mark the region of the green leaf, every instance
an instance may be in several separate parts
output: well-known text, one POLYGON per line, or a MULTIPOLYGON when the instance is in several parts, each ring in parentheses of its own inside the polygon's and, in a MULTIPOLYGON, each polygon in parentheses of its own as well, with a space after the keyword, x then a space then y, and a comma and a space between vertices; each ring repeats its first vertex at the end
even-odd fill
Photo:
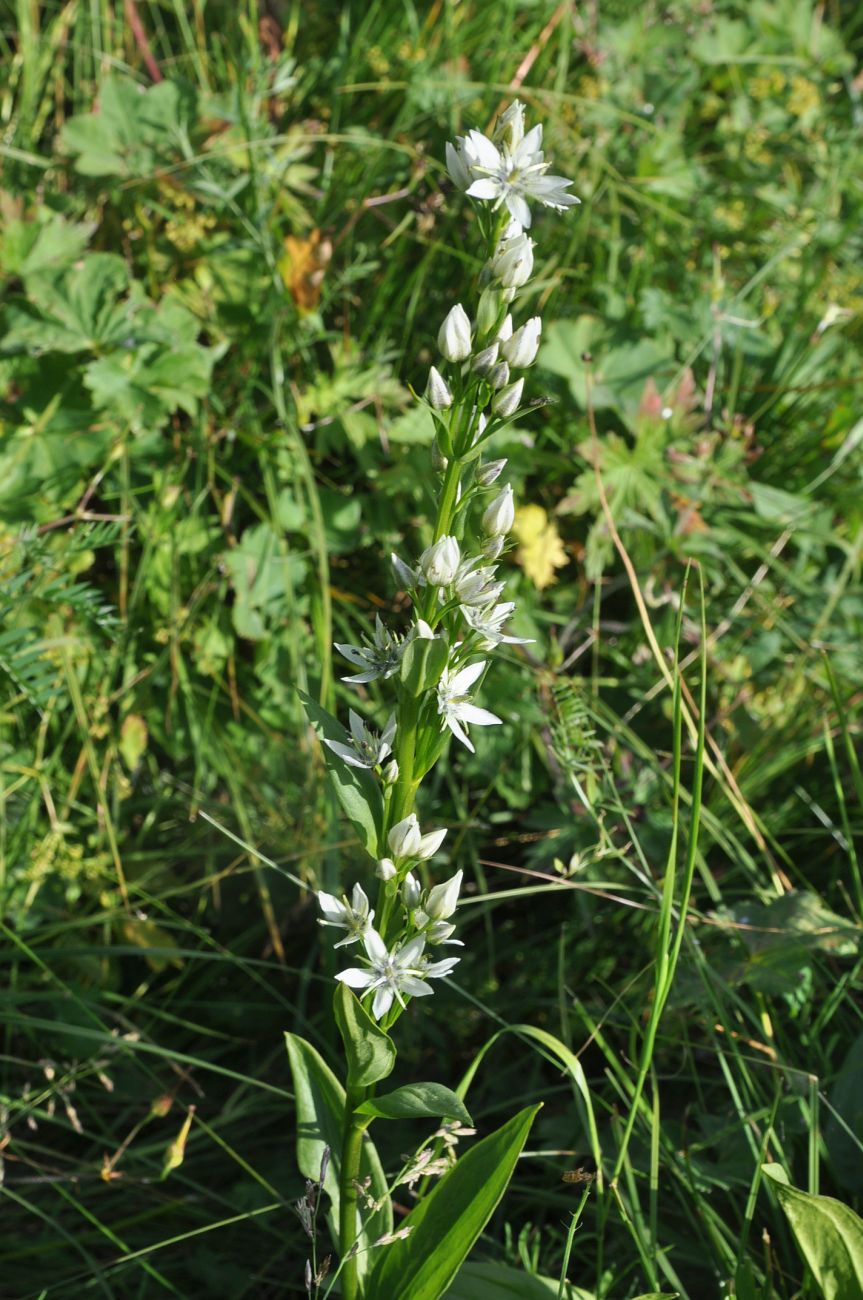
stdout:
POLYGON ((129 288, 129 275, 125 264, 119 256, 107 253, 93 253, 75 266, 58 275, 38 276, 31 288, 31 301, 10 305, 7 314, 9 326, 1 347, 4 352, 31 351, 42 353, 49 351, 73 353, 120 345, 131 334, 134 307, 124 296, 129 288))
POLYGON ((181 150, 196 115, 196 97, 192 88, 167 80, 145 90, 130 77, 110 76, 101 84, 97 111, 73 116, 66 123, 61 136, 61 149, 75 157, 75 169, 79 174, 97 177, 141 177, 149 175, 154 169, 158 160, 176 156, 181 150))
MULTIPOLYGON (((326 745, 322 745, 323 753, 336 795, 346 814, 356 829, 362 843, 372 858, 377 858, 383 825, 383 805, 377 782, 368 770, 355 768, 341 760, 326 745)), ((346 733, 336 719, 302 691, 298 691, 310 724, 321 741, 329 739, 346 744, 346 733)))
MULTIPOLYGON (((497 1262, 469 1262, 463 1265, 452 1285, 446 1292, 443 1300, 557 1300, 559 1289, 559 1280, 549 1277, 532 1275, 497 1262)), ((567 1283, 562 1300, 595 1300, 594 1293, 567 1283)))
POLYGON ((405 1085, 388 1094, 368 1100, 357 1107, 358 1113, 386 1119, 401 1119, 425 1117, 437 1117, 457 1119, 468 1126, 473 1122, 463 1102, 454 1092, 442 1085, 432 1082, 405 1085))
POLYGON ((334 998, 334 1015, 344 1044, 348 1065, 348 1083, 351 1088, 363 1088, 381 1081, 391 1073, 396 1061, 396 1048, 390 1037, 374 1020, 352 990, 342 982, 338 982, 334 998))
MULTIPOLYGON (((323 1188, 331 1202, 330 1228, 334 1244, 338 1245, 339 1191, 342 1135, 345 1101, 345 1091, 316 1049, 300 1036, 286 1032, 285 1038, 294 1086, 296 1106, 297 1162, 300 1171, 307 1179, 318 1180, 325 1147, 330 1148, 330 1160, 323 1188)), ((392 1208, 385 1176, 375 1149, 369 1138, 365 1136, 360 1163, 360 1179, 370 1178, 370 1195, 382 1203, 381 1208, 371 1213, 364 1210, 359 1238, 358 1270, 362 1276, 370 1267, 373 1259, 370 1253, 371 1244, 380 1236, 392 1230, 392 1208)))
POLYGON ((539 1107, 535 1105, 527 1108, 467 1152, 436 1186, 410 1213, 402 1226, 412 1226, 411 1236, 388 1245, 377 1261, 366 1289, 366 1300, 389 1300, 403 1292, 404 1279, 411 1279, 410 1300, 439 1300, 453 1280, 503 1195, 539 1107))
POLYGON ((825 1300, 863 1300, 863 1221, 847 1206, 833 1198, 807 1193, 788 1184, 784 1170, 775 1164, 762 1165, 762 1172, 771 1182, 784 1212, 792 1228, 799 1249, 821 1289, 825 1300))

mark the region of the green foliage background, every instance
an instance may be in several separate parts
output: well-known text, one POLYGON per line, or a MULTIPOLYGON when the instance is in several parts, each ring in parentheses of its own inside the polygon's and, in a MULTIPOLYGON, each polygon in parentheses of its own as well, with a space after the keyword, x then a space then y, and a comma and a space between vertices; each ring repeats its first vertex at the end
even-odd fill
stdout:
MULTIPOLYGON (((449 858, 468 873, 459 977, 401 1023, 399 1082, 432 1077, 452 1087, 493 1031, 520 1022, 547 1029, 580 1056, 610 1163, 623 1128, 651 983, 656 916, 671 828, 670 700, 597 494, 596 467, 660 646, 670 648, 681 599, 686 680, 696 695, 699 615, 688 564, 699 563, 706 590, 710 768, 688 939, 622 1181, 629 1223, 606 1197, 587 1201, 568 1274, 587 1294, 622 1300, 651 1288, 697 1297, 817 1297, 772 1191, 758 1185, 765 1158, 784 1163, 797 1186, 860 1206, 863 1187, 860 820, 861 446, 863 15, 854 4, 783 0, 703 3, 334 5, 19 3, 0 23, 0 885, 3 977, 0 1073, 4 1297, 302 1296, 306 1240, 290 1204, 301 1192, 283 1031, 293 1028, 335 1060, 328 1010, 333 962, 309 893, 367 878, 366 856, 336 808, 296 688, 343 712, 348 698, 330 651, 399 606, 386 556, 418 552, 428 539, 430 426, 416 409, 441 319, 475 273, 466 208, 441 168, 445 140, 490 118, 517 91, 545 126, 548 151, 583 200, 575 215, 538 217, 535 298, 545 338, 530 395, 552 397, 504 446, 519 501, 541 508, 560 536, 556 582, 539 590, 519 555, 504 562, 526 647, 498 666, 487 699, 507 724, 441 765, 426 796, 429 820, 450 825, 449 858)), ((472 1295, 482 1298, 484 1260, 504 1261, 517 1275, 558 1273, 577 1190, 560 1181, 590 1147, 583 1111, 555 1060, 518 1035, 504 1035, 478 1071, 468 1100, 481 1134, 537 1099, 546 1102, 504 1203, 475 1251, 472 1295)), ((422 1126, 381 1153, 391 1169, 422 1126)))

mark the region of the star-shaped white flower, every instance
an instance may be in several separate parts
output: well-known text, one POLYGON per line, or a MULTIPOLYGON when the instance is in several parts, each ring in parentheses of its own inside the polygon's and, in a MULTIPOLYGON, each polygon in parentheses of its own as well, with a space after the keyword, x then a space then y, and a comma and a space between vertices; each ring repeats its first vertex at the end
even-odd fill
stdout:
POLYGON ((389 632, 378 615, 376 619, 374 637, 363 646, 335 643, 335 649, 353 664, 361 669, 361 673, 343 678, 344 681, 354 684, 366 683, 380 678, 385 679, 393 675, 398 669, 404 648, 404 639, 389 632))
POLYGON ((386 1015, 395 1000, 404 1008, 404 994, 415 997, 431 995, 434 991, 427 982, 427 978, 439 978, 449 974, 458 959, 451 958, 432 963, 423 958, 425 939, 419 935, 390 952, 377 932, 370 928, 364 936, 364 945, 367 957, 367 968, 350 968, 337 974, 336 978, 364 994, 374 991, 372 1010, 374 1017, 379 1020, 386 1015))
POLYGON ((391 752, 396 729, 396 714, 391 715, 381 735, 366 726, 362 718, 351 709, 349 715, 351 737, 349 745, 327 739, 323 742, 345 762, 354 767, 371 769, 383 763, 391 752))
POLYGON ((473 724, 483 726, 501 724, 503 720, 492 713, 473 704, 466 693, 481 674, 486 665, 486 661, 480 661, 460 670, 454 674, 444 671, 437 688, 437 700, 438 710, 445 724, 457 739, 471 751, 476 752, 462 724, 473 724))
POLYGON ((457 137, 457 146, 447 145, 446 155, 449 172, 456 185, 470 197, 493 202, 495 210, 504 204, 511 217, 527 230, 532 220, 529 200, 563 211, 581 201, 566 191, 572 182, 564 177, 547 174, 550 163, 545 161, 542 149, 542 125, 537 125, 525 134, 522 108, 513 104, 501 120, 506 120, 506 129, 497 133, 497 144, 477 130, 472 130, 464 137, 457 137))
POLYGON ((319 905, 324 915, 319 924, 326 926, 334 926, 348 931, 346 936, 334 944, 336 948, 347 946, 364 938, 374 917, 374 910, 370 910, 369 900, 361 886, 358 882, 353 889, 350 903, 344 895, 341 900, 330 894, 320 890, 317 895, 319 905))
POLYGON ((466 606, 461 609, 468 625, 482 637, 482 649, 491 649, 500 644, 532 644, 532 639, 510 636, 503 634, 503 626, 515 608, 515 602, 504 602, 500 604, 493 603, 481 608, 466 606))

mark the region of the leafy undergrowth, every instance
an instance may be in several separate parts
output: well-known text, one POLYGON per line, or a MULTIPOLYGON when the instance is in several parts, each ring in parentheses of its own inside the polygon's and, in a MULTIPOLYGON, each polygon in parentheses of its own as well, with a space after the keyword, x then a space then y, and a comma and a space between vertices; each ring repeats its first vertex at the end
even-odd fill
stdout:
MULTIPOLYGON (((474 1252, 471 1296, 493 1295, 484 1262, 502 1261, 517 1275, 560 1276, 570 1216, 590 1186, 567 1266, 574 1288, 611 1300, 657 1291, 758 1300, 819 1296, 763 1165, 780 1163, 802 1193, 827 1193, 859 1211, 863 1197, 860 818, 861 576, 861 14, 796 0, 584 6, 482 5, 284 9, 140 4, 24 6, 4 31, 0 289, 0 841, 4 981, 1 1091, 4 1297, 302 1296, 308 1240, 291 1204, 301 1195, 284 1031, 298 1031, 327 1057, 331 966, 309 893, 365 878, 364 853, 331 801, 316 740, 303 722, 297 687, 331 706, 346 693, 329 655, 399 604, 386 556, 430 540, 425 466, 433 430, 409 400, 423 386, 438 325, 474 268, 454 234, 463 218, 439 160, 453 132, 485 124, 514 90, 543 112, 550 154, 583 200, 576 218, 542 229, 537 287, 547 328, 530 395, 552 399, 502 446, 522 502, 506 573, 520 605, 515 634, 534 639, 499 668, 494 706, 508 724, 441 767, 430 804, 450 826, 449 860, 465 868, 464 961, 420 1017, 405 1016, 399 1082, 431 1077, 452 1087, 500 1030, 482 1059, 467 1099, 481 1137, 522 1107, 544 1102, 506 1198, 474 1252), (675 820, 685 857, 701 639, 695 564, 703 577, 708 632, 704 809, 685 942, 614 1195, 608 1181, 623 1143, 651 1001, 663 879, 675 820), (681 601, 685 731, 682 803, 673 809, 671 656, 681 601), (565 1062, 578 1056, 592 1110, 565 1062)), ((405 1135, 380 1150, 387 1171, 401 1166, 405 1135)))

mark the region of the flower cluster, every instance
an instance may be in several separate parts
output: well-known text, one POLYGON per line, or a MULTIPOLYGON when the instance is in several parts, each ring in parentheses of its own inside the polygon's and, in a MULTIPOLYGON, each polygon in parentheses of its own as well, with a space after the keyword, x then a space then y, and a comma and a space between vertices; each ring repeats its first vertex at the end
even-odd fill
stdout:
POLYGON ((505 588, 497 567, 516 517, 512 486, 499 484, 507 460, 482 458, 494 433, 521 416, 526 369, 536 361, 543 329, 538 315, 516 324, 512 307, 533 276, 535 243, 526 232, 531 224, 531 202, 563 211, 579 201, 567 191, 571 181, 550 174, 542 150, 542 126, 525 131, 524 108, 517 100, 500 118, 492 139, 474 129, 447 147, 447 167, 456 186, 479 203, 478 224, 487 244, 473 315, 459 302, 448 312, 437 333, 438 363, 431 367, 423 396, 437 429, 431 461, 439 480, 434 536, 413 565, 393 555, 394 574, 413 604, 413 622, 406 634, 393 633, 377 616, 373 636, 361 645, 336 644, 336 649, 358 672, 343 678, 351 684, 386 683, 397 699, 383 730, 377 733, 352 709, 345 740, 326 740, 331 751, 346 764, 375 774, 381 784, 384 814, 377 870, 380 887, 377 915, 360 885, 355 886, 350 900, 321 893, 322 924, 345 930, 336 947, 359 943, 362 964, 343 971, 336 977, 371 1000, 372 1015, 389 1023, 406 998, 431 994, 430 979, 448 976, 459 958, 431 959, 429 948, 455 943, 453 917, 462 881, 461 870, 443 883, 424 888, 415 874, 440 849, 445 830, 422 835, 413 807, 418 785, 442 752, 448 734, 473 751, 469 728, 499 725, 502 719, 473 700, 488 666, 488 656, 500 646, 526 644, 525 639, 505 634, 515 603, 500 600, 505 588))

